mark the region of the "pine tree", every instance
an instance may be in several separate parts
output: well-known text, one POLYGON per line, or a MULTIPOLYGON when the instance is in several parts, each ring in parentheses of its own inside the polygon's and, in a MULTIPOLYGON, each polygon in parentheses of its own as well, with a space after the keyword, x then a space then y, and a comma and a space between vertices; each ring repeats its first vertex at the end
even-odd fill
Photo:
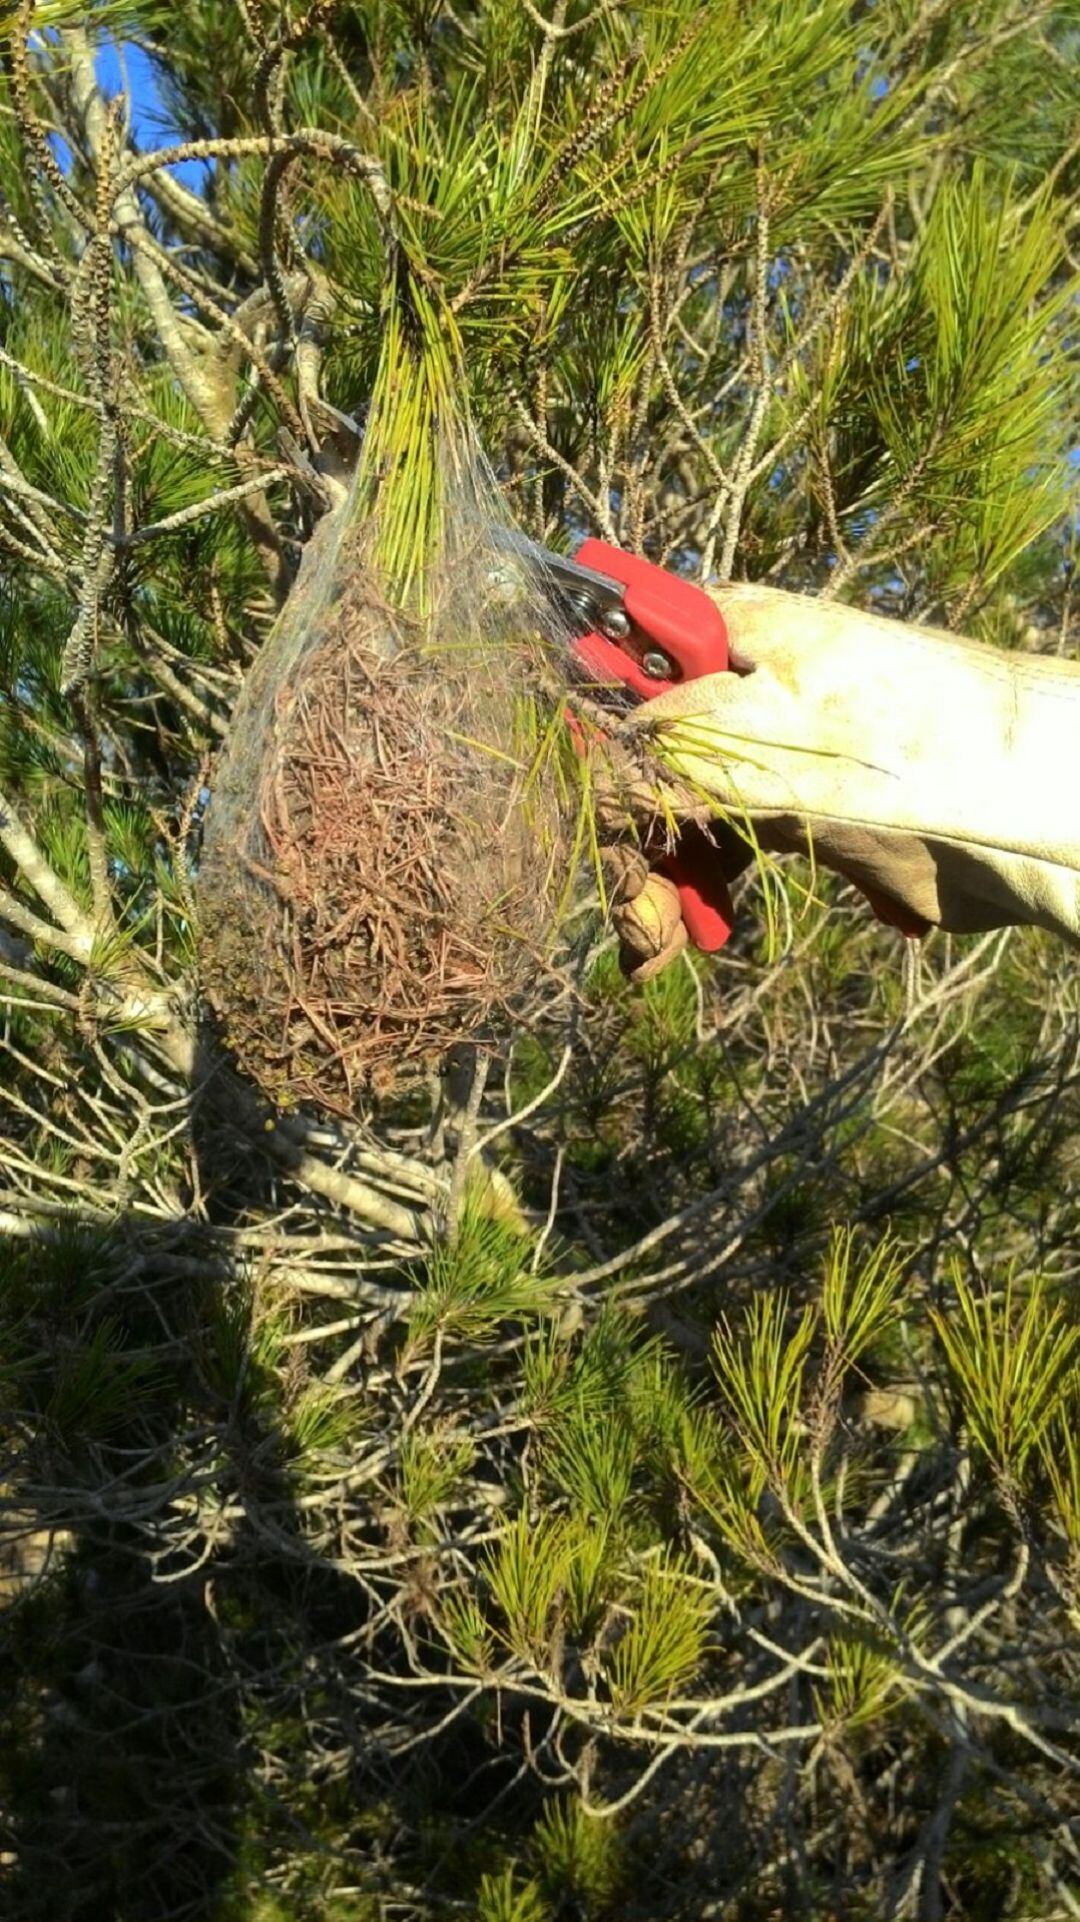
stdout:
POLYGON ((376 517, 386 578, 419 596, 443 511, 440 429, 466 412, 516 524, 556 548, 594 532, 699 580, 762 579, 1035 651, 1073 652, 1078 13, 1073 0, 709 0, 449 0, 25 1, 0 8, 0 1288, 6 1673, 0 1777, 12 1914, 58 1922, 478 1915, 491 1922, 620 1917, 1044 1917, 1075 1914, 1080 1602, 1080 1352, 1075 1302, 1080 1063, 1076 967, 1047 937, 1014 933, 903 946, 828 876, 750 876, 730 948, 628 988, 597 900, 579 907, 582 976, 488 1061, 451 1061, 439 1081, 348 1120, 269 1109, 206 1023, 199 971, 199 839, 236 696, 354 471, 357 515, 376 517))

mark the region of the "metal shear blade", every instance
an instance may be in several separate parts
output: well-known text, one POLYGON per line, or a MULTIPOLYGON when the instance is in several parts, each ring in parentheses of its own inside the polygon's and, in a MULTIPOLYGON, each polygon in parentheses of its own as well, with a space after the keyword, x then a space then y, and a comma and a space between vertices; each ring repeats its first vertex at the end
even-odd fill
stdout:
POLYGON ((530 574, 535 588, 564 626, 579 671, 584 670, 608 702, 619 689, 624 699, 647 700, 682 681, 727 668, 728 656, 725 625, 717 607, 701 589, 647 560, 594 538, 586 539, 573 560, 554 552, 508 529, 493 530, 494 543, 530 574))
POLYGON ((607 631, 603 624, 610 621, 611 638, 620 639, 629 631, 629 622, 623 609, 626 591, 624 583, 543 546, 515 530, 495 526, 492 530, 492 545, 526 569, 541 593, 557 602, 574 630, 584 632, 597 628, 607 631))

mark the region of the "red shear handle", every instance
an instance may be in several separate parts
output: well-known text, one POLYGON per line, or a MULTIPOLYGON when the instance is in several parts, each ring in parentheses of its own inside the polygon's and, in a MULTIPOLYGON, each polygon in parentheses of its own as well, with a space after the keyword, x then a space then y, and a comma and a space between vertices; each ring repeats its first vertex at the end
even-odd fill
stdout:
MULTIPOLYGON (((575 561, 626 585, 623 609, 631 624, 630 634, 622 645, 593 631, 576 644, 579 656, 599 680, 619 680, 645 702, 684 681, 727 670, 729 659, 726 625, 718 607, 700 588, 639 557, 595 539, 587 539, 577 551, 575 561), (642 663, 647 654, 666 654, 674 670, 669 677, 645 673, 642 663)), ((700 951, 717 952, 726 942, 733 926, 733 909, 720 858, 706 835, 691 826, 682 833, 677 850, 659 864, 659 868, 676 886, 689 939, 700 951)))
POLYGON ((680 835, 677 849, 658 863, 658 870, 674 883, 678 891, 682 916, 690 942, 703 953, 719 952, 729 938, 734 922, 734 912, 720 854, 706 833, 694 824, 689 824, 680 835))

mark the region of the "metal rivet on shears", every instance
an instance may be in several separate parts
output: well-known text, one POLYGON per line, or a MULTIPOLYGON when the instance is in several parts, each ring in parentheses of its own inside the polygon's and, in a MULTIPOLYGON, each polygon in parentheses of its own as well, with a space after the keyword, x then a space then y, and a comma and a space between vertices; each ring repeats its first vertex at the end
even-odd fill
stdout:
POLYGON ((643 672, 649 677, 657 680, 675 678, 675 670, 672 661, 663 653, 658 650, 649 650, 643 655, 641 664, 643 672))
POLYGON ((617 608, 606 610, 599 618, 598 625, 601 632, 609 639, 619 641, 626 639, 630 632, 630 621, 625 612, 617 608))

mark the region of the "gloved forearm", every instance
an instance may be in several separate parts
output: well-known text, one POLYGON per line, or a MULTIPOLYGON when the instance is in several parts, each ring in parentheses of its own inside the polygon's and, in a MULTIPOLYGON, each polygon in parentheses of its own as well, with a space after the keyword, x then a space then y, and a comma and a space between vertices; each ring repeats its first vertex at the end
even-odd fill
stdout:
POLYGON ((729 628, 736 671, 689 682, 636 710, 625 726, 645 738, 664 765, 733 817, 748 818, 760 843, 776 850, 806 850, 919 923, 963 932, 1027 921, 1080 940, 1080 663, 1011 653, 770 588, 751 585, 720 590, 716 596, 729 628))

